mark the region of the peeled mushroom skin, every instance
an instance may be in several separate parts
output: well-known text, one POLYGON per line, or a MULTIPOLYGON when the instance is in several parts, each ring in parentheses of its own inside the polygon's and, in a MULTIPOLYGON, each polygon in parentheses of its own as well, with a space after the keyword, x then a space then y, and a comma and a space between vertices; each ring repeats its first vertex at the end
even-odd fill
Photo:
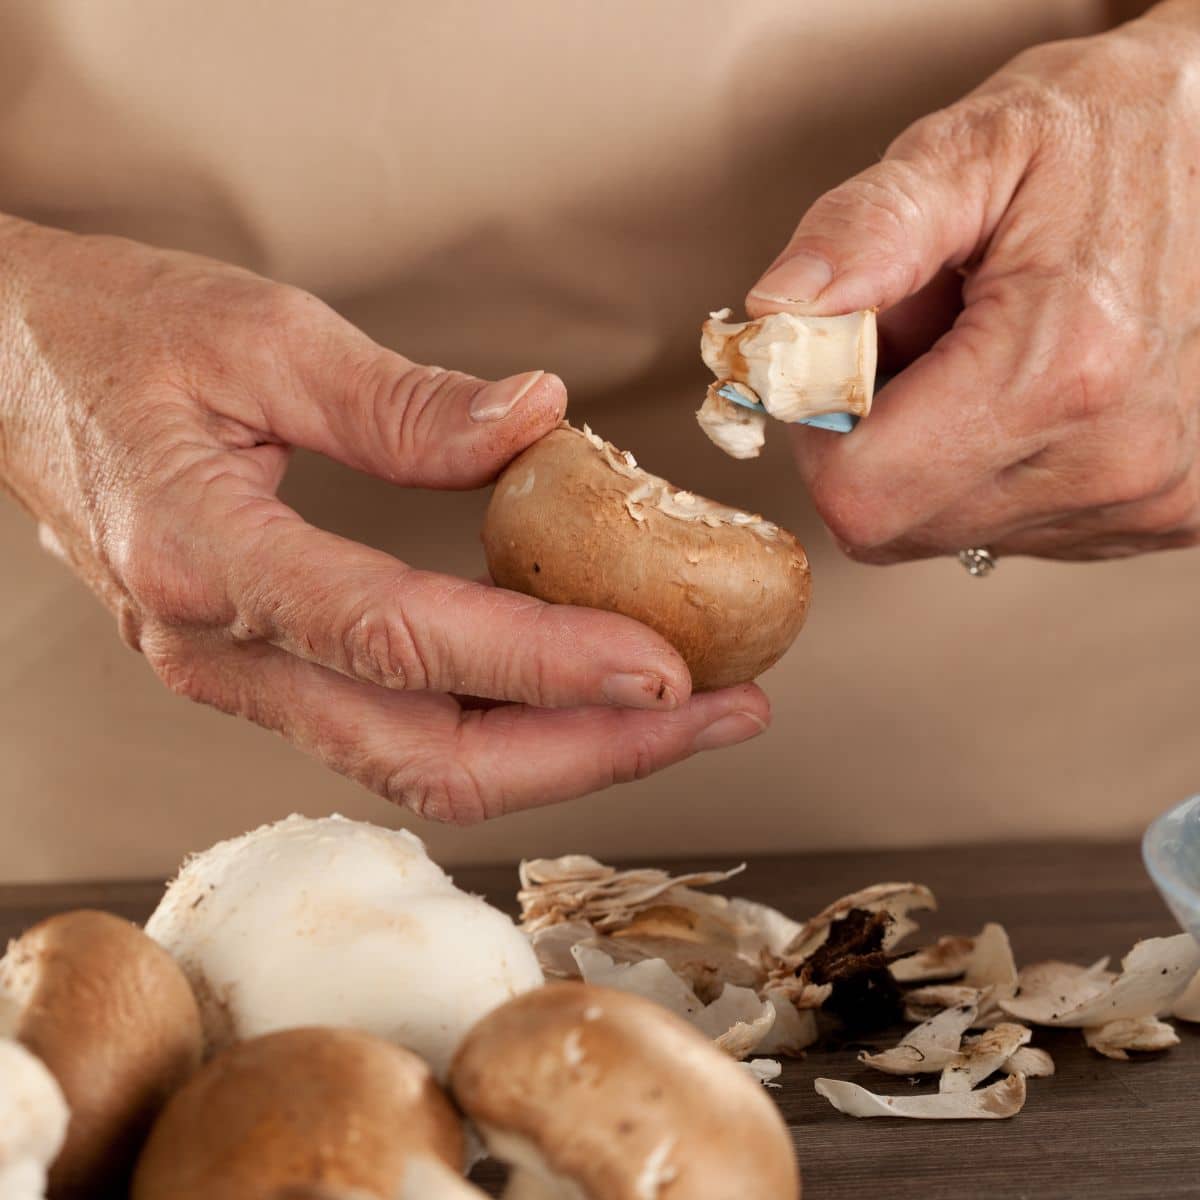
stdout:
POLYGON ((11 1034, 45 1062, 60 1086, 72 1113, 65 1144, 50 1170, 50 1200, 92 1199, 123 1186, 152 1121, 170 1095, 199 1067, 202 1049, 201 1021, 191 988, 171 957, 133 924, 107 913, 84 910, 57 915, 41 922, 12 943, 0 966, 0 990, 11 1006, 11 1034))
POLYGON ((426 1064, 414 1054, 374 1036, 352 1030, 314 1027, 277 1032, 236 1044, 213 1059, 170 1101, 153 1129, 135 1172, 131 1200, 250 1200, 286 1194, 286 1189, 317 1185, 334 1195, 393 1197, 400 1193, 409 1157, 430 1154, 455 1171, 464 1161, 464 1138, 460 1120, 426 1064))
POLYGON ((674 646, 689 666, 695 690, 712 690, 750 681, 774 664, 788 650, 804 623, 810 599, 810 572, 804 549, 792 534, 769 522, 678 489, 638 468, 634 459, 589 433, 564 424, 527 449, 500 476, 487 511, 482 534, 489 570, 497 585, 554 603, 584 606, 620 613, 652 627, 674 646))
POLYGON ((791 1138, 777 1109, 755 1078, 678 1017, 640 997, 580 983, 554 983, 519 997, 491 1013, 464 1039, 451 1070, 451 1086, 461 1109, 477 1124, 494 1155, 519 1165, 507 1196, 532 1195, 544 1200, 730 1200, 753 1197, 796 1200, 801 1190, 791 1138))

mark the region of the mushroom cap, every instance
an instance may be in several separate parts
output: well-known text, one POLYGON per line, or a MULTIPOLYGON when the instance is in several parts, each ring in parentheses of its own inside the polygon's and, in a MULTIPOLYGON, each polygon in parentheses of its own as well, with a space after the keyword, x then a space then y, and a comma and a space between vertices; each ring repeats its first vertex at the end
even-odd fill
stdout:
POLYGON ((419 837, 338 817, 316 819, 294 816, 208 849, 187 861, 147 924, 147 932, 175 955, 199 997, 209 1051, 277 1029, 321 1025, 361 1029, 418 1052, 443 1075, 460 1037, 486 1012, 523 990, 541 985, 543 977, 530 943, 505 914, 463 891, 429 858, 419 837))
POLYGON ((457 1170, 463 1160, 464 1138, 459 1117, 435 1081, 427 1064, 413 1053, 368 1034, 349 1029, 305 1028, 277 1032, 236 1044, 209 1062, 167 1105, 151 1133, 135 1172, 131 1200, 266 1200, 293 1186, 316 1185, 334 1194, 362 1192, 387 1200, 398 1194, 410 1155, 433 1155, 457 1170))
POLYGON ((0 1036, 0 1197, 11 1200, 43 1195, 47 1169, 62 1146, 68 1126, 69 1113, 61 1088, 45 1064, 19 1042, 0 1036))
POLYGON ((591 607, 620 613, 652 627, 674 646, 689 666, 696 690, 711 690, 749 681, 773 665, 788 649, 804 624, 810 597, 810 572, 804 549, 792 534, 762 519, 679 490, 631 464, 632 460, 595 436, 563 424, 523 452, 499 477, 484 520, 483 539, 490 574, 498 585, 551 602, 591 607))
POLYGON ((50 1195, 55 1198, 95 1197, 122 1186, 156 1115, 171 1094, 197 1069, 201 1060, 202 1038, 198 1008, 188 983, 171 956, 133 924, 106 912, 81 910, 48 917, 11 943, 0 965, 0 990, 12 1004, 11 1033, 46 1064, 62 1089, 71 1113, 66 1142, 50 1170, 50 1195))
POLYGON ((479 1126, 494 1153, 518 1161, 526 1155, 558 1179, 576 1184, 580 1200, 742 1200, 749 1197, 796 1200, 801 1189, 790 1135, 776 1107, 753 1077, 685 1022, 654 1003, 626 993, 577 983, 556 983, 518 997, 481 1021, 461 1045, 451 1071, 451 1087, 460 1106, 479 1126))

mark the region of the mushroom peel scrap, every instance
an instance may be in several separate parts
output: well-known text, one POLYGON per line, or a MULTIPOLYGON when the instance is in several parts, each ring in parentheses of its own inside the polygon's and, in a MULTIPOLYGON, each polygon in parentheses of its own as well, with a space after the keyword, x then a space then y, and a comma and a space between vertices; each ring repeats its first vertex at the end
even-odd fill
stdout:
POLYGON ((331 1025, 364 1030, 414 1050, 443 1075, 460 1037, 487 1011, 544 980, 528 940, 501 911, 457 888, 414 835, 337 817, 311 819, 296 815, 213 847, 187 861, 146 926, 147 932, 175 956, 199 997, 209 1051, 273 1030, 308 1025, 331 1025))
POLYGON ((592 433, 564 423, 524 451, 500 476, 488 507, 482 534, 489 572, 497 585, 553 603, 577 605, 620 613, 648 625, 673 645, 688 665, 695 690, 711 690, 751 681, 781 658, 802 629, 810 598, 809 564, 803 548, 793 535, 766 520, 676 488, 639 467, 631 453, 621 452, 592 433))
POLYGON ((200 1065, 202 1042, 200 1015, 190 987, 172 957, 134 925, 108 913, 84 910, 49 917, 12 942, 0 966, 0 996, 5 1012, 3 1029, 39 1057, 57 1080, 71 1113, 65 1143, 50 1168, 49 1193, 53 1200, 93 1197, 122 1189, 155 1116, 169 1097, 200 1065))
POLYGON ((20 1043, 7 1038, 0 1038, 0 1200, 40 1200, 45 1191, 48 1167, 60 1150, 66 1137, 69 1113, 61 1088, 45 1064, 20 1043))
POLYGON ((237 1043, 214 1058, 169 1101, 153 1130, 136 1169, 131 1200, 243 1200, 317 1185, 338 1197, 392 1197, 398 1195, 413 1157, 435 1158, 452 1172, 464 1162, 464 1136, 459 1116, 437 1085, 427 1064, 409 1051, 357 1030, 301 1027, 237 1043))
POLYGON ((513 1167, 505 1200, 728 1200, 734 1196, 797 1200, 801 1190, 790 1136, 775 1106, 752 1076, 677 1017, 649 1001, 624 993, 578 983, 553 983, 514 999, 485 1018, 467 1035, 456 1056, 449 1078, 456 1101, 480 1130, 493 1154, 513 1167))
POLYGON ((873 309, 828 318, 776 313, 749 322, 730 322, 731 309, 712 313, 701 329, 701 357, 716 377, 697 416, 701 428, 716 445, 735 458, 756 458, 764 442, 766 414, 785 422, 812 423, 846 432, 857 418, 869 414, 874 388, 877 352, 876 321, 873 309))

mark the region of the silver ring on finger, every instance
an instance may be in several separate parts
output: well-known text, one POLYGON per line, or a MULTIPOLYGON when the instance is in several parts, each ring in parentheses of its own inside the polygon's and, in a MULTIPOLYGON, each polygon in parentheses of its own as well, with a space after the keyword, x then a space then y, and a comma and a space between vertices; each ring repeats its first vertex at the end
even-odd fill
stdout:
POLYGON ((957 555, 958 560, 972 577, 980 578, 985 577, 993 571, 997 564, 997 558, 990 550, 984 547, 973 547, 960 550, 957 555))

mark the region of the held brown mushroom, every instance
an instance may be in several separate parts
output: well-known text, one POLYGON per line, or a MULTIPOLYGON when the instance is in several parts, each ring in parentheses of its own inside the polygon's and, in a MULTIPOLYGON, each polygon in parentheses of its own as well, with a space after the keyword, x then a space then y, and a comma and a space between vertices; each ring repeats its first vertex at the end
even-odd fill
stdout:
POLYGON ((311 1027, 280 1031, 234 1045, 214 1058, 170 1101, 154 1128, 136 1168, 131 1200, 252 1200, 286 1194, 288 1188, 316 1187, 334 1193, 391 1199, 400 1193, 409 1159, 429 1155, 457 1172, 464 1161, 464 1136, 458 1114, 436 1083, 428 1065, 415 1054, 375 1036, 355 1030, 311 1027))
POLYGON ((500 475, 488 509, 482 534, 489 570, 498 585, 552 602, 597 608, 625 614, 655 629, 677 649, 689 667, 696 690, 710 690, 750 681, 774 664, 791 645, 805 621, 810 597, 810 572, 804 549, 792 534, 763 519, 680 490, 639 468, 634 459, 589 432, 564 424, 527 449, 500 475))
POLYGON ((492 1153, 512 1166, 506 1200, 797 1200, 801 1190, 791 1139, 777 1108, 751 1076, 677 1016, 640 997, 584 984, 556 983, 520 996, 488 1015, 466 1036, 451 1068, 451 1087, 460 1106, 476 1124, 492 1153))
POLYGON ((48 1193, 52 1200, 93 1199, 123 1188, 136 1155, 156 1115, 170 1095, 200 1066, 202 1039, 199 1011, 189 985, 170 955, 131 923, 108 913, 84 910, 57 915, 39 923, 11 944, 0 965, 0 1007, 5 1011, 3 1032, 19 1040, 45 1063, 60 1085, 71 1113, 66 1142, 50 1169, 48 1193))

